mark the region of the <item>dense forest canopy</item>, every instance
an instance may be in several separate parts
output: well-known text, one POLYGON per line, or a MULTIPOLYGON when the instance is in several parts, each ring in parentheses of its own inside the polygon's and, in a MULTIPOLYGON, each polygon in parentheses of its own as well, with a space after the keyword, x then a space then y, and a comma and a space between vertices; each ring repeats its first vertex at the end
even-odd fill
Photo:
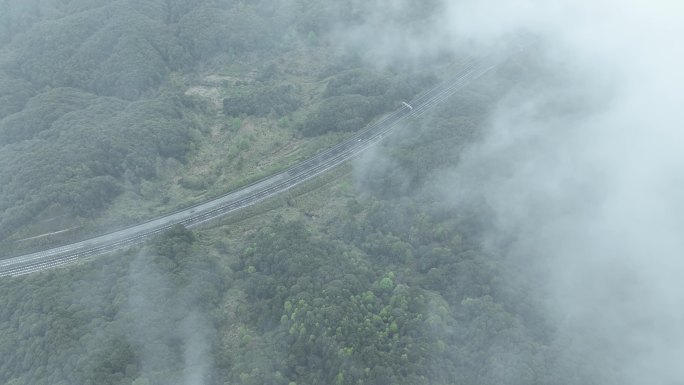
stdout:
MULTIPOLYGON (((212 0, 183 1, 159 0, 98 2, 86 1, 3 1, 0 5, 0 101, 0 190, 0 240, 20 240, 58 231, 68 225, 76 230, 68 234, 72 239, 94 234, 84 228, 104 230, 106 224, 120 226, 131 223, 129 218, 98 220, 118 197, 138 193, 176 163, 184 164, 210 126, 225 125, 208 111, 218 107, 226 117, 278 120, 279 126, 291 129, 289 135, 315 136, 329 132, 346 132, 358 129, 379 114, 395 108, 397 101, 409 97, 431 83, 423 77, 364 68, 354 49, 332 45, 338 25, 364 23, 365 5, 359 2, 276 2, 272 1, 242 2, 212 0), (211 80, 212 101, 191 93, 192 86, 207 84, 199 78, 210 74, 222 80, 211 80), (234 76, 220 74, 228 69, 234 76), (104 224, 93 226, 93 219, 104 224)), ((5 255, 40 247, 34 243, 67 242, 68 238, 56 239, 49 237, 26 243, 5 242, 5 255)), ((182 203, 173 197, 164 197, 156 212, 162 212, 182 203)), ((183 178, 183 185, 192 190, 207 183, 183 178)), ((236 166, 243 171, 244 155, 237 155, 236 166)), ((217 171, 240 179, 239 171, 217 171)), ((241 138, 238 148, 243 151, 249 146, 241 138)))
MULTIPOLYGON (((523 247, 524 236, 498 215, 502 205, 511 213, 524 206, 509 183, 515 163, 547 142, 532 134, 529 147, 505 147, 506 140, 486 142, 494 110, 543 93, 513 112, 510 121, 527 123, 526 114, 572 120, 589 105, 597 109, 604 95, 577 102, 579 79, 548 70, 536 45, 532 44, 419 118, 407 119, 395 133, 352 163, 245 213, 190 230, 178 225, 144 245, 69 266, 24 277, 0 279, 0 384, 105 384, 138 385, 262 384, 283 385, 324 384, 459 384, 622 384, 628 378, 616 358, 595 354, 576 343, 586 329, 563 329, 549 311, 545 258, 523 247), (486 180, 509 196, 499 201, 465 184, 486 180), (497 156, 481 159, 473 156, 473 147, 492 145, 497 156), (470 178, 452 178, 455 169, 466 163, 470 178)), ((205 200, 289 166, 333 144, 416 96, 461 67, 475 45, 456 34, 428 36, 453 4, 444 1, 324 0, 0 0, 0 258, 69 242, 131 224, 205 200)), ((572 158, 561 151, 543 160, 572 158)), ((535 165, 524 164, 522 175, 528 175, 535 165)), ((563 190, 565 184, 549 185, 548 190, 563 190)), ((560 119, 543 121, 553 128, 560 119)), ((523 230, 536 234, 536 224, 523 230)))

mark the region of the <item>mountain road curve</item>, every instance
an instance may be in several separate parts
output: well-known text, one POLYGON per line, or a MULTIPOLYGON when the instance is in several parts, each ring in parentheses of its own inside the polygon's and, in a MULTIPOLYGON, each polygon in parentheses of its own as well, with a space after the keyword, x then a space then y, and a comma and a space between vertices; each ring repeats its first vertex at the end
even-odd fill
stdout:
POLYGON ((70 244, 33 253, 0 260, 0 277, 24 275, 59 267, 88 258, 139 244, 178 224, 191 228, 248 207, 282 193, 346 162, 382 140, 408 118, 420 116, 450 96, 497 66, 500 60, 489 59, 485 60, 469 60, 447 79, 410 101, 402 103, 400 108, 386 115, 374 123, 357 132, 347 139, 283 171, 270 176, 252 184, 195 206, 113 232, 70 244))

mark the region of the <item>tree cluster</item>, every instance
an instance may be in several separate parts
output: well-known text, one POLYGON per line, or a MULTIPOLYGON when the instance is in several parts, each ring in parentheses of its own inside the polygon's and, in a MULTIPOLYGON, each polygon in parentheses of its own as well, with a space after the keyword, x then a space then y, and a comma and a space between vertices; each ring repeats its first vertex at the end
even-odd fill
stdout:
MULTIPOLYGON (((188 356, 197 343, 196 333, 200 333, 208 356, 215 348, 215 328, 193 329, 214 323, 210 310, 217 307, 223 289, 220 268, 197 249, 195 235, 178 226, 157 238, 150 247, 131 256, 15 280, 0 280, 0 356, 0 381, 4 384, 127 384, 182 384, 188 356)), ((205 383, 219 383, 206 372, 205 383)))
POLYGON ((194 127, 182 99, 162 99, 130 103, 113 98, 99 97, 71 88, 56 88, 32 98, 23 110, 0 121, 0 179, 4 180, 0 188, 0 211, 5 213, 0 221, 0 238, 4 238, 31 217, 50 207, 60 212, 79 217, 91 217, 107 206, 127 184, 139 184, 141 180, 156 176, 158 159, 171 158, 183 161, 190 148, 194 127))
POLYGON ((301 130, 305 136, 314 136, 329 132, 342 132, 353 131, 361 129, 375 117, 383 113, 397 108, 402 100, 409 100, 420 88, 426 86, 415 79, 408 79, 398 75, 386 73, 381 73, 359 69, 344 71, 328 79, 323 94, 323 99, 312 110, 301 125, 301 130))

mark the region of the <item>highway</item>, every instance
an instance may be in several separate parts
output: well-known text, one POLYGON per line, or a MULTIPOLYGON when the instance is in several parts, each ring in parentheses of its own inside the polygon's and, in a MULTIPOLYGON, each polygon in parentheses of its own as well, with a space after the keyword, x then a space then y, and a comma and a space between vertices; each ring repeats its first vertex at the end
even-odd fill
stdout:
POLYGON ((178 224, 191 228, 248 207, 282 193, 346 162, 378 143, 394 131, 402 122, 411 117, 420 116, 449 97, 459 90, 497 66, 498 60, 490 58, 485 60, 471 60, 462 65, 453 75, 433 88, 406 102, 398 109, 359 131, 347 139, 293 166, 285 171, 273 175, 247 186, 201 204, 136 225, 117 231, 74 243, 30 254, 0 260, 0 277, 24 275, 59 267, 88 258, 139 244, 178 224))

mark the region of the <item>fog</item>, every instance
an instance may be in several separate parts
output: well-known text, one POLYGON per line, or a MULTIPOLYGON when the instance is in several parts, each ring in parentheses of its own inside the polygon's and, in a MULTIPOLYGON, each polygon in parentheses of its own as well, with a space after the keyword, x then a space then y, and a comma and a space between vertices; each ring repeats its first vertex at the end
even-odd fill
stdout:
POLYGON ((143 249, 131 263, 129 310, 130 318, 129 339, 141 345, 141 378, 171 378, 177 365, 176 349, 182 349, 182 378, 175 378, 173 383, 181 385, 200 385, 206 383, 213 373, 213 362, 211 352, 210 335, 213 331, 206 315, 198 309, 196 304, 198 300, 192 293, 198 283, 190 282, 181 288, 165 276, 158 263, 153 262, 155 258, 147 249, 143 249))
MULTIPOLYGON (((402 52, 412 61, 449 49, 463 52, 463 47, 482 52, 519 32, 531 33, 538 41, 527 53, 528 75, 492 109, 480 141, 467 150, 457 168, 440 172, 435 185, 445 203, 457 207, 483 197, 495 214, 495 225, 486 236, 486 243, 510 260, 529 269, 533 286, 544 293, 544 310, 556 329, 554 347, 566 352, 567 361, 576 361, 594 383, 648 384, 675 384, 684 379, 684 292, 681 278, 684 274, 684 202, 684 189, 683 112, 684 48, 678 41, 684 34, 684 5, 674 1, 515 1, 446 1, 418 34, 371 21, 356 32, 379 34, 377 50, 370 49, 390 62, 398 57, 395 41, 411 41, 402 52)), ((389 2, 395 7, 407 7, 403 2, 389 2)))
POLYGON ((531 2, 515 8, 499 2, 483 2, 463 13, 454 5, 452 14, 468 14, 468 22, 454 30, 484 40, 523 27, 542 35, 545 52, 542 65, 558 69, 553 84, 538 83, 533 90, 522 84, 518 92, 497 106, 488 124, 486 138, 468 153, 460 167, 446 180, 454 182, 445 192, 449 198, 459 199, 461 190, 484 195, 497 214, 498 231, 512 235, 515 240, 506 251, 523 262, 542 263, 548 276, 549 312, 558 325, 559 338, 590 362, 599 362, 598 382, 669 384, 684 379, 684 369, 679 363, 684 356, 684 296, 680 277, 684 272, 682 228, 682 179, 680 171, 684 165, 680 125, 683 120, 681 90, 684 59, 681 46, 672 45, 673 36, 683 36, 682 8, 667 3, 627 2, 594 4, 590 2, 550 6, 531 2), (492 8, 502 11, 481 24, 492 8))
MULTIPOLYGON (((312 52, 331 46, 360 56, 368 66, 399 71, 429 71, 446 66, 436 59, 448 57, 454 63, 465 56, 490 57, 512 41, 527 43, 515 60, 520 76, 511 88, 510 74, 490 72, 485 81, 507 83, 494 105, 485 106, 488 112, 475 142, 457 150, 461 155, 455 166, 430 172, 423 192, 443 205, 456 210, 482 205, 493 220, 482 220, 490 226, 481 234, 486 256, 494 256, 515 268, 483 295, 491 301, 508 286, 518 285, 515 290, 528 290, 529 303, 539 304, 538 311, 549 325, 551 338, 539 343, 553 355, 524 346, 518 351, 500 349, 489 363, 446 361, 454 366, 499 371, 486 379, 502 379, 491 383, 525 384, 523 370, 537 367, 524 360, 552 357, 546 368, 561 384, 681 384, 684 377, 684 259, 684 156, 683 109, 684 67, 684 6, 681 0, 559 0, 550 2, 539 0, 430 0, 423 2, 404 0, 354 0, 349 3, 358 19, 345 17, 345 24, 321 26, 334 31, 317 41, 315 32, 301 27, 312 52)), ((226 326, 212 323, 218 317, 199 304, 203 301, 214 306, 214 298, 202 298, 204 284, 220 286, 203 276, 213 265, 192 262, 183 267, 180 279, 169 270, 173 264, 161 262, 145 247, 128 267, 131 272, 125 279, 128 291, 119 297, 129 299, 111 325, 126 325, 127 330, 110 334, 128 340, 130 347, 140 350, 130 354, 130 375, 139 384, 165 379, 167 383, 197 385, 216 382, 222 368, 254 381, 283 367, 292 366, 289 352, 272 348, 271 343, 251 343, 253 333, 257 342, 283 338, 285 347, 290 345, 280 325, 295 320, 293 313, 275 326, 250 313, 266 309, 276 315, 281 306, 266 306, 267 302, 285 300, 285 285, 277 286, 277 299, 267 298, 270 292, 257 290, 262 281, 270 285, 276 275, 289 273, 275 270, 253 274, 254 266, 230 272, 219 280, 232 284, 226 326), (213 349, 220 344, 222 349, 236 348, 220 358, 213 349), (220 336, 230 342, 215 339, 226 330, 232 332, 220 336), (244 305, 249 299, 260 303, 244 305), (279 333, 269 334, 271 326, 279 333)), ((356 161, 354 173, 359 187, 408 201, 417 188, 391 144, 405 146, 420 134, 410 129, 421 124, 407 118, 405 130, 389 138, 390 147, 375 146, 356 161)), ((76 71, 47 77, 48 71, 57 71, 46 58, 59 57, 63 50, 48 55, 37 49, 35 64, 18 60, 15 70, 33 76, 32 68, 45 68, 45 76, 36 76, 36 90, 29 90, 30 81, 18 78, 9 83, 21 91, 13 106, 5 107, 2 117, 21 112, 34 95, 61 101, 65 96, 81 100, 87 112, 125 109, 109 93, 103 105, 85 103, 102 68, 80 69, 93 78, 91 83, 83 82, 83 92, 75 93, 60 86, 79 78, 76 71)), ((167 59, 141 56, 141 63, 121 64, 121 75, 134 68, 161 78, 147 85, 139 84, 129 93, 114 82, 107 86, 134 100, 176 76, 172 66, 162 75, 156 74, 158 65, 167 59)), ((17 155, 16 162, 28 164, 11 172, 1 186, 5 189, 21 170, 39 170, 38 165, 55 164, 54 172, 45 172, 42 177, 30 173, 38 186, 47 186, 41 203, 64 198, 51 192, 52 186, 72 187, 62 182, 59 172, 67 168, 56 162, 33 163, 17 155), (52 173, 60 177, 51 182, 45 178, 52 173)), ((469 318, 449 319, 447 307, 457 308, 443 299, 428 299, 425 312, 438 314, 435 330, 426 330, 423 342, 438 334, 456 334, 448 328, 487 328, 481 325, 465 325, 469 318)), ((54 138, 80 137, 92 131, 88 122, 101 119, 108 122, 103 128, 123 126, 149 113, 144 109, 120 120, 83 115, 81 127, 76 127, 78 106, 60 125, 74 125, 78 130, 54 138)), ((241 230, 226 230, 226 243, 216 241, 216 253, 222 255, 242 248, 231 244, 241 230)), ((177 127, 178 138, 190 137, 181 129, 194 121, 179 120, 170 125, 165 112, 159 111, 157 127, 177 127)), ((93 213, 104 209, 99 197, 92 202, 81 201, 77 195, 64 202, 93 205, 93 213)), ((120 173, 128 175, 148 164, 154 169, 156 152, 148 163, 143 159, 120 173)), ((297 289, 303 295, 318 289, 304 288, 314 273, 306 271, 297 289)), ((322 340, 331 345, 329 358, 348 346, 334 339, 322 340)), ((30 158, 39 158, 36 147, 18 148, 4 157, 36 151, 30 158)), ((13 196, 30 197, 32 189, 19 183, 13 196)), ((0 46, 7 50, 10 44, 21 45, 6 32, 0 46)), ((366 363, 351 357, 345 365, 367 370, 366 363)), ((162 130, 158 136, 150 134, 139 148, 158 143, 162 130)), ((197 31, 195 43, 218 34, 208 29, 206 34, 197 31)), ((304 341, 297 348, 303 357, 314 344, 304 341)), ((236 63, 236 68, 247 65, 234 58, 242 53, 220 56, 236 63)), ((168 33, 169 46, 181 49, 183 45, 174 41, 177 34, 168 33)), ((435 362, 425 371, 451 373, 435 362)), ((60 149, 59 155, 71 159, 79 147, 68 150, 60 149)), ((200 251, 188 249, 178 252, 180 258, 189 258, 200 251)), ((255 248, 250 246, 234 259, 248 263, 248 250, 255 248)), ((128 40, 137 42, 147 29, 142 28, 128 40)), ((459 353, 460 346, 442 346, 442 351, 459 353)), ((296 375, 307 378, 302 368, 314 368, 296 364, 296 375)), ((103 133, 119 139, 128 136, 113 130, 103 133)), ((500 338, 511 345, 528 339, 500 338)), ((212 56, 216 49, 208 43, 205 55, 212 56)), ((119 274, 117 265, 101 274, 119 274)), ((149 178, 142 173, 124 183, 149 178)), ((178 163, 185 157, 185 150, 173 157, 178 163)), ((255 20, 265 22, 261 17, 245 21, 244 30, 255 20)), ((86 51, 87 44, 74 44, 74 49, 86 51)), ((100 343, 99 334, 83 340, 100 343)), ((311 296, 321 301, 316 310, 326 310, 322 298, 311 296)), ((138 44, 130 44, 130 52, 138 52, 138 44)), ((292 269, 301 269, 293 255, 292 269)), ((8 220, 6 227, 14 231, 15 223, 8 220)), ((216 46, 229 51, 228 46, 219 41, 216 46)), ((102 169, 116 161, 105 159, 102 169)), ((16 215, 17 221, 28 221, 28 217, 16 215)), ((314 55, 310 63, 314 69, 318 60, 314 55)), ((277 61, 285 67, 297 62, 277 61)), ((109 298, 97 291, 92 297, 109 298)), ((273 50, 288 50, 287 43, 273 50)), ((305 65, 292 72, 307 72, 305 65)), ((13 368, 23 369, 16 358, 13 368)), ((297 1, 286 1, 285 5, 296 6, 297 1)), ((50 327, 36 323, 39 331, 50 327)), ((27 127, 38 124, 27 118, 27 127)), ((223 237, 217 232, 206 239, 223 237)), ((148 189, 146 181, 137 192, 148 189)), ((120 163, 135 157, 122 156, 120 163)), ((214 297, 225 295, 217 288, 214 297)), ((450 356, 471 358, 465 353, 450 356)), ((292 8, 293 16, 303 9, 292 8)), ((25 206, 15 210, 31 212, 25 206)), ((24 141, 17 131, 15 140, 24 141)), ((13 199, 5 199, 8 209, 13 199)), ((121 140, 121 146, 134 144, 121 140)), ((94 290, 83 290, 89 297, 94 290)), ((333 14, 332 8, 320 10, 333 14)), ((225 273, 218 268, 213 274, 225 273)), ((75 177, 64 173, 64 179, 75 177)), ((33 366, 27 359, 26 368, 33 366)), ((33 114, 29 108, 23 114, 33 114)))

